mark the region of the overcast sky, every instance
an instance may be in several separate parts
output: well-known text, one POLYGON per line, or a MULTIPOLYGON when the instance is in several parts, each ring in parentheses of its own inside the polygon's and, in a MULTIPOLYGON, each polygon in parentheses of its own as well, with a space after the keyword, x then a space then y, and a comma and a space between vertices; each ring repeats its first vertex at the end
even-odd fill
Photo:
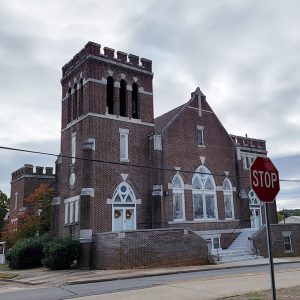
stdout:
MULTIPOLYGON (((300 17, 300 1, 217 0, 213 1, 187 0, 141 1, 135 0, 101 1, 97 0, 47 1, 30 1, 0 0, 0 97, 1 101, 0 118, 0 145, 59 153, 61 98, 61 67, 89 41, 153 60, 154 82, 154 109, 157 116, 189 100, 190 94, 199 86, 217 115, 229 133, 248 136, 266 140, 270 158, 274 161, 283 179, 300 179, 300 17)), ((55 159, 0 150, 0 190, 10 194, 10 173, 26 163, 52 165, 55 159)), ((281 183, 282 188, 278 198, 278 208, 300 208, 300 183, 281 183)))

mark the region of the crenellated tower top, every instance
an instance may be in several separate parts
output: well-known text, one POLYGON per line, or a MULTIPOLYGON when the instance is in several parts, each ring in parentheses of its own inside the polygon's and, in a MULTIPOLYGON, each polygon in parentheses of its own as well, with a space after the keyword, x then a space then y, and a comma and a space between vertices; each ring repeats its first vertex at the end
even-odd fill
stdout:
POLYGON ((121 51, 117 51, 115 56, 115 49, 107 47, 103 47, 103 53, 101 50, 101 45, 90 41, 86 44, 84 48, 80 51, 66 64, 62 68, 62 76, 63 78, 67 76, 81 63, 91 56, 98 57, 123 63, 128 66, 133 66, 145 71, 152 72, 152 61, 148 59, 144 58, 140 58, 133 54, 128 54, 121 51))

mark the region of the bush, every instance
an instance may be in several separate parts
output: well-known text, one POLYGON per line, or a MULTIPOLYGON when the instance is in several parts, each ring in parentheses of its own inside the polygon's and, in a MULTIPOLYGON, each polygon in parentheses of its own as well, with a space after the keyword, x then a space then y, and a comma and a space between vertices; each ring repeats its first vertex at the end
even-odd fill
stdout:
POLYGON ((10 268, 19 269, 34 268, 42 265, 41 261, 44 256, 43 249, 44 245, 49 242, 50 238, 49 234, 45 234, 40 237, 28 238, 17 241, 13 247, 9 251, 6 257, 10 268))
POLYGON ((74 240, 70 237, 62 239, 56 239, 49 243, 44 246, 44 253, 45 257, 42 261, 43 265, 53 270, 67 269, 70 268, 73 263, 79 259, 80 255, 80 243, 78 240, 74 240))

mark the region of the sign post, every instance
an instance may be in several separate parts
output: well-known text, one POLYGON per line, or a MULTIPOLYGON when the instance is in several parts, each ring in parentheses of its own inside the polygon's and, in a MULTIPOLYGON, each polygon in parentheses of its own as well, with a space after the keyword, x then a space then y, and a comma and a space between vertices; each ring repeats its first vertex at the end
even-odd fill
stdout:
POLYGON ((268 247, 270 270, 271 279, 272 295, 272 299, 276 300, 276 295, 275 282, 273 261, 270 222, 269 206, 274 200, 276 196, 280 189, 279 182, 279 175, 277 169, 269 158, 257 157, 250 169, 250 179, 252 188, 260 200, 261 202, 265 202, 265 206, 266 226, 268 247))

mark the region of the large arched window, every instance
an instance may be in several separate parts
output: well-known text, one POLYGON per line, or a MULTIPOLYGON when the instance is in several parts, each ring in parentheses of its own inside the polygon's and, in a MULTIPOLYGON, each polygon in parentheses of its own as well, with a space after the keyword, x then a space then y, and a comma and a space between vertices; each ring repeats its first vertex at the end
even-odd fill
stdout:
POLYGON ((67 123, 70 123, 71 122, 72 112, 72 101, 71 92, 71 88, 69 88, 68 92, 67 107, 67 123))
POLYGON ((200 166, 196 171, 193 177, 192 182, 193 205, 194 215, 194 219, 217 219, 217 213, 216 192, 215 181, 209 170, 205 166, 200 166))
POLYGON ((74 93, 72 97, 73 97, 73 106, 72 104, 73 108, 73 119, 74 121, 77 117, 77 96, 78 98, 77 84, 75 84, 74 87, 74 93))
POLYGON ((113 195, 113 197, 112 199, 114 204, 119 204, 124 203, 122 204, 129 203, 135 203, 136 201, 135 193, 134 192, 130 185, 127 182, 123 181, 116 189, 113 195))
POLYGON ((173 216, 175 221, 184 220, 185 220, 185 213, 184 194, 184 184, 182 178, 179 174, 176 174, 173 178, 172 182, 173 198, 173 216))
POLYGON ((134 82, 132 86, 132 118, 138 119, 139 117, 139 107, 138 90, 138 86, 136 82, 134 82))
POLYGON ((120 116, 122 116, 126 117, 127 115, 127 109, 126 92, 126 88, 127 84, 125 80, 121 80, 120 83, 120 116))
POLYGON ((227 178, 225 178, 223 184, 224 203, 225 209, 225 218, 228 219, 233 219, 234 217, 234 211, 233 200, 232 185, 229 179, 227 178))
POLYGON ((79 115, 80 117, 83 113, 83 79, 81 79, 80 82, 79 97, 79 115))
POLYGON ((113 114, 114 112, 114 80, 112 76, 109 76, 107 80, 107 102, 108 114, 113 114))

